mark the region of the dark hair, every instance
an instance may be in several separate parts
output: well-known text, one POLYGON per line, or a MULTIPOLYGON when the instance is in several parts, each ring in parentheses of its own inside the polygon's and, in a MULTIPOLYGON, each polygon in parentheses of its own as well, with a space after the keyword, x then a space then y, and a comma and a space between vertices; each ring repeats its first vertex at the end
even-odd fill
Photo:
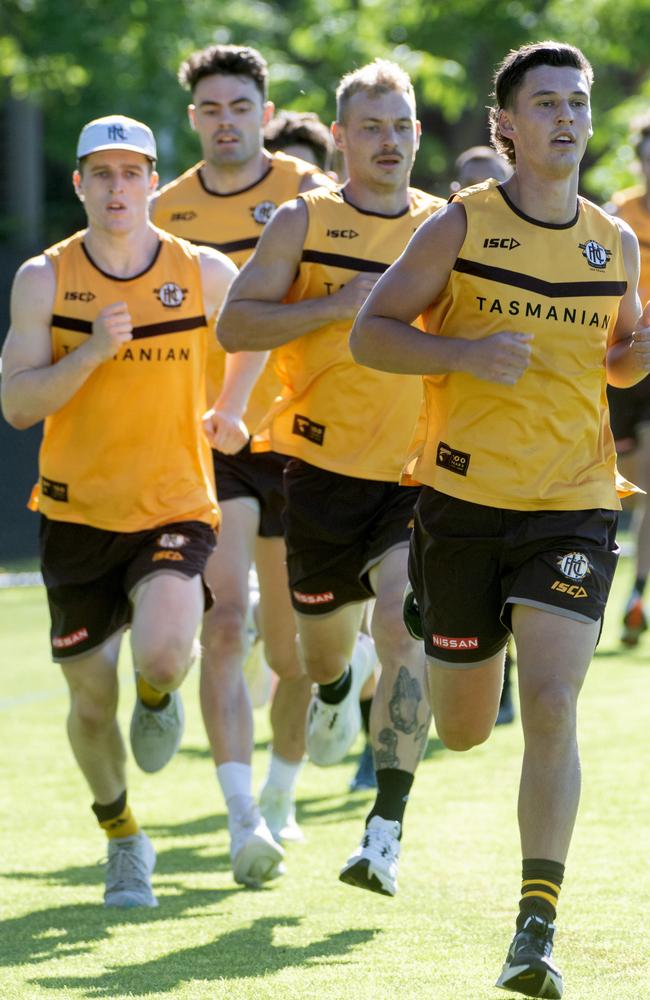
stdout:
POLYGON ((287 145, 301 144, 309 147, 315 155, 317 164, 323 169, 327 167, 332 149, 332 144, 329 130, 316 113, 281 110, 266 126, 264 130, 265 147, 272 152, 285 149, 287 145))
POLYGON ((180 65, 178 79, 182 86, 192 92, 202 78, 218 74, 247 77, 253 81, 264 102, 267 98, 268 88, 268 66, 262 55, 255 49, 251 47, 221 44, 212 46, 194 52, 180 65))
POLYGON ((495 105, 489 109, 490 114, 489 119, 491 141, 497 151, 503 155, 514 165, 515 155, 513 142, 502 135, 499 128, 499 114, 501 110, 512 107, 519 89, 527 72, 537 66, 569 67, 577 69, 584 73, 591 88, 593 81, 593 70, 590 63, 579 49, 571 45, 554 41, 546 41, 525 45, 509 52, 497 68, 494 77, 494 93, 495 105))
POLYGON ((632 123, 633 133, 633 140, 635 152, 638 158, 641 159, 643 147, 650 138, 650 117, 646 116, 632 123))

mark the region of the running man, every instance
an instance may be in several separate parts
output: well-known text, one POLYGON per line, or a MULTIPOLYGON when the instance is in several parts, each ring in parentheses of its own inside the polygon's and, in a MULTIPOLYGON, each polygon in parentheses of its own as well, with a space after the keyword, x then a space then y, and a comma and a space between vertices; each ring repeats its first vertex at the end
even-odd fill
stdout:
MULTIPOLYGON (((650 380, 645 379, 628 392, 609 386, 608 395, 611 424, 621 465, 627 474, 627 464, 631 462, 634 470, 629 473, 646 492, 650 491, 650 380)), ((650 120, 639 123, 635 149, 643 177, 642 185, 613 194, 611 208, 616 216, 622 219, 632 227, 639 241, 641 263, 639 283, 639 295, 643 306, 650 300, 650 120)), ((648 613, 644 599, 645 590, 650 569, 650 507, 645 496, 636 496, 633 518, 636 564, 634 582, 623 615, 621 641, 627 647, 635 647, 648 626, 648 613)))
POLYGON ((209 316, 219 307, 236 269, 226 257, 210 249, 198 250, 155 228, 148 220, 148 200, 157 183, 155 140, 148 126, 117 114, 87 123, 79 138, 74 186, 87 214, 87 228, 25 263, 17 273, 12 294, 11 326, 3 351, 2 406, 7 421, 20 430, 45 420, 35 505, 41 514, 40 540, 42 568, 50 608, 52 658, 61 665, 70 693, 68 733, 73 753, 94 798, 92 809, 108 837, 105 902, 110 907, 157 906, 150 882, 156 854, 127 803, 124 747, 116 717, 118 695, 117 664, 122 635, 129 624, 138 695, 131 725, 131 743, 136 761, 147 772, 157 771, 167 763, 180 743, 183 719, 178 689, 191 665, 208 592, 201 575, 214 544, 219 512, 211 483, 209 450, 202 427, 209 316))
POLYGON ((379 275, 399 256, 414 230, 444 203, 408 185, 420 134, 412 85, 406 73, 393 63, 379 60, 345 76, 337 88, 337 120, 333 127, 333 140, 345 159, 348 180, 341 189, 312 191, 283 206, 266 228, 254 256, 237 278, 220 318, 217 334, 227 351, 278 349, 277 368, 283 384, 282 397, 268 416, 270 447, 292 457, 285 470, 286 528, 289 578, 303 661, 318 690, 309 707, 306 750, 313 763, 326 766, 342 760, 360 728, 359 693, 375 665, 368 637, 358 635, 366 601, 376 597, 371 629, 382 671, 370 713, 378 788, 361 846, 343 867, 342 880, 390 895, 395 894, 403 813, 415 770, 426 745, 430 716, 426 696, 422 647, 405 632, 401 610, 416 490, 400 489, 397 480, 422 399, 418 380, 372 372, 354 363, 347 340, 354 317, 379 275))
MULTIPOLYGON (((311 688, 297 657, 294 622, 286 582, 286 555, 280 514, 284 503, 282 481, 285 458, 279 454, 251 455, 248 439, 280 388, 271 362, 267 365, 248 401, 249 382, 223 389, 225 354, 215 342, 208 360, 208 398, 216 400, 213 408, 215 477, 223 521, 219 546, 208 562, 206 576, 216 600, 205 619, 202 636, 201 707, 218 779, 228 811, 235 881, 255 885, 279 874, 282 849, 276 841, 302 839, 294 814, 294 791, 304 756, 304 720, 311 688), (261 815, 252 789, 253 713, 242 667, 248 651, 249 570, 255 562, 260 589, 259 624, 266 660, 279 678, 271 706, 272 744, 268 774, 260 797, 261 815)), ((313 164, 279 153, 271 155, 263 148, 263 129, 273 115, 274 107, 268 99, 268 66, 257 50, 242 46, 217 45, 192 53, 179 70, 180 83, 190 91, 189 120, 200 141, 203 159, 160 191, 151 213, 156 224, 197 244, 212 246, 228 255, 239 268, 250 257, 266 224, 281 203, 323 183, 331 183, 313 164)))
POLYGON ((433 713, 439 737, 451 749, 463 751, 487 740, 496 719, 502 683, 504 652, 511 631, 516 641, 521 712, 525 744, 519 796, 519 820, 523 862, 522 893, 515 934, 497 985, 530 996, 559 998, 563 979, 551 956, 557 903, 578 805, 580 769, 576 733, 576 701, 594 651, 617 558, 615 535, 618 509, 615 454, 605 397, 606 380, 621 387, 638 382, 650 368, 650 310, 642 317, 637 293, 638 243, 628 227, 578 195, 579 166, 591 133, 590 95, 593 71, 579 49, 548 41, 511 51, 496 71, 492 142, 514 165, 514 175, 502 185, 493 180, 455 195, 451 204, 417 232, 402 258, 381 278, 358 317, 351 339, 356 360, 382 370, 423 376, 428 418, 418 438, 411 480, 424 484, 416 510, 409 571, 423 626, 433 713), (410 325, 424 313, 426 334, 410 325))

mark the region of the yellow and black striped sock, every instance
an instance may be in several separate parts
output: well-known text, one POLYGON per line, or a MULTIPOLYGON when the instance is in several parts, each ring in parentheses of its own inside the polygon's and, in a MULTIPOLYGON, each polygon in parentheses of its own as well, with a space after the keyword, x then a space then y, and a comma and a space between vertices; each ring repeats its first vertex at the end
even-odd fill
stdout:
POLYGON ((136 687, 138 697, 147 708, 154 709, 160 709, 165 707, 169 701, 169 697, 168 693, 159 691, 152 686, 139 674, 137 674, 136 687))
POLYGON ((522 885, 519 917, 517 922, 518 926, 522 926, 527 916, 533 913, 537 914, 550 922, 555 919, 559 895, 563 879, 565 868, 561 863, 545 859, 523 859, 522 866, 522 885))
POLYGON ((139 827, 131 810, 127 803, 127 795, 126 790, 112 803, 105 805, 96 802, 92 804, 92 809, 96 816, 100 825, 106 833, 109 839, 124 838, 139 833, 139 827))

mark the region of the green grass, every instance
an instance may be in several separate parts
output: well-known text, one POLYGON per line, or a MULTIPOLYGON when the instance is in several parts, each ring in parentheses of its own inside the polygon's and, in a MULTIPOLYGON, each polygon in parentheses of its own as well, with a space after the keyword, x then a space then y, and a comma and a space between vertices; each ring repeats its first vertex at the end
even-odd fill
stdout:
MULTIPOLYGON (((496 1000, 507 995, 493 988, 511 933, 519 889, 520 859, 516 821, 516 790, 522 743, 518 724, 497 730, 488 744, 464 755, 443 751, 433 737, 417 778, 407 812, 398 897, 393 900, 346 887, 337 881, 338 868, 357 843, 371 796, 345 792, 355 760, 325 771, 306 765, 300 785, 298 816, 309 842, 289 848, 286 877, 258 893, 237 887, 231 879, 225 818, 199 716, 196 670, 186 684, 187 731, 180 754, 162 774, 148 777, 130 768, 130 800, 139 819, 157 845, 159 859, 155 876, 158 910, 111 912, 101 907, 103 842, 89 807, 89 796, 70 754, 65 734, 66 697, 62 677, 48 659, 46 607, 40 589, 0 591, 0 661, 4 667, 0 710, 0 858, 0 1000, 74 1000, 78 998, 289 1000, 496 1000)), ((601 645, 582 695, 580 716, 584 793, 560 904, 556 955, 565 975, 567 1000, 641 1000, 650 994, 650 868, 647 857, 650 810, 647 776, 650 715, 648 646, 621 656, 617 644, 618 621, 631 570, 626 559, 619 572, 601 645)), ((255 771, 258 786, 264 772, 268 728, 264 711, 257 712, 255 771)), ((120 669, 124 687, 120 717, 127 728, 132 695, 127 655, 120 669)))

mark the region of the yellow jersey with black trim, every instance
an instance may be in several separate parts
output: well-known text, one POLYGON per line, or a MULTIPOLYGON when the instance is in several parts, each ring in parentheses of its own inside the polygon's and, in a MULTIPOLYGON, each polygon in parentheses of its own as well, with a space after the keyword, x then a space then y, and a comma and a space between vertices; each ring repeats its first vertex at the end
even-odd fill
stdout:
MULTIPOLYGON (((348 344, 352 321, 347 319, 325 325, 278 348, 276 366, 283 392, 261 425, 268 428, 269 445, 273 450, 296 457, 325 470, 364 479, 397 482, 419 410, 422 392, 419 377, 380 372, 355 363, 348 344)), ((294 302, 331 295, 362 271, 381 275, 402 252, 413 233, 424 220, 446 203, 440 198, 409 188, 407 209, 393 217, 360 210, 345 200, 345 191, 320 189, 300 195, 307 208, 309 221, 299 271, 286 301, 294 302)), ((263 447, 263 439, 255 440, 254 449, 263 447)))
MULTIPOLYGON (((318 183, 332 184, 315 165, 278 151, 269 158, 267 170, 259 180, 242 190, 221 195, 206 187, 201 170, 204 165, 202 161, 162 188, 153 202, 152 219, 156 225, 195 244, 213 247, 227 255, 240 269, 254 251, 263 228, 280 204, 297 196, 303 179, 307 176, 314 176, 318 183)), ((254 430, 279 390, 279 384, 270 359, 252 392, 244 419, 250 431, 254 430)), ((223 384, 225 365, 225 353, 215 338, 210 345, 208 361, 207 393, 210 404, 217 398, 223 384)))
POLYGON ((121 346, 115 357, 100 364, 68 402, 46 419, 39 461, 39 482, 31 505, 52 520, 74 522, 116 532, 137 532, 181 520, 197 520, 216 527, 219 519, 213 484, 210 450, 200 422, 205 408, 205 372, 208 332, 202 291, 199 252, 189 244, 161 231, 159 246, 152 264, 135 277, 123 279, 106 274, 92 261, 84 245, 84 231, 45 250, 57 277, 51 325, 52 360, 55 364, 87 341, 100 310, 118 301, 126 301, 133 324, 132 339, 121 346))
POLYGON ((579 197, 575 217, 564 226, 538 222, 518 210, 495 180, 462 191, 452 199, 463 203, 467 218, 467 234, 444 291, 425 314, 426 331, 440 336, 479 339, 501 331, 533 333, 531 364, 514 386, 496 384, 461 372, 423 377, 427 417, 402 481, 423 483, 451 496, 492 507, 522 510, 620 509, 616 488, 616 463, 606 398, 605 355, 627 284, 619 227, 610 215, 593 204, 579 197))
POLYGON ((648 197, 643 188, 639 186, 613 194, 612 201, 616 215, 628 223, 635 233, 639 242, 641 265, 639 283, 639 294, 643 308, 650 299, 650 209, 648 205, 648 197))

